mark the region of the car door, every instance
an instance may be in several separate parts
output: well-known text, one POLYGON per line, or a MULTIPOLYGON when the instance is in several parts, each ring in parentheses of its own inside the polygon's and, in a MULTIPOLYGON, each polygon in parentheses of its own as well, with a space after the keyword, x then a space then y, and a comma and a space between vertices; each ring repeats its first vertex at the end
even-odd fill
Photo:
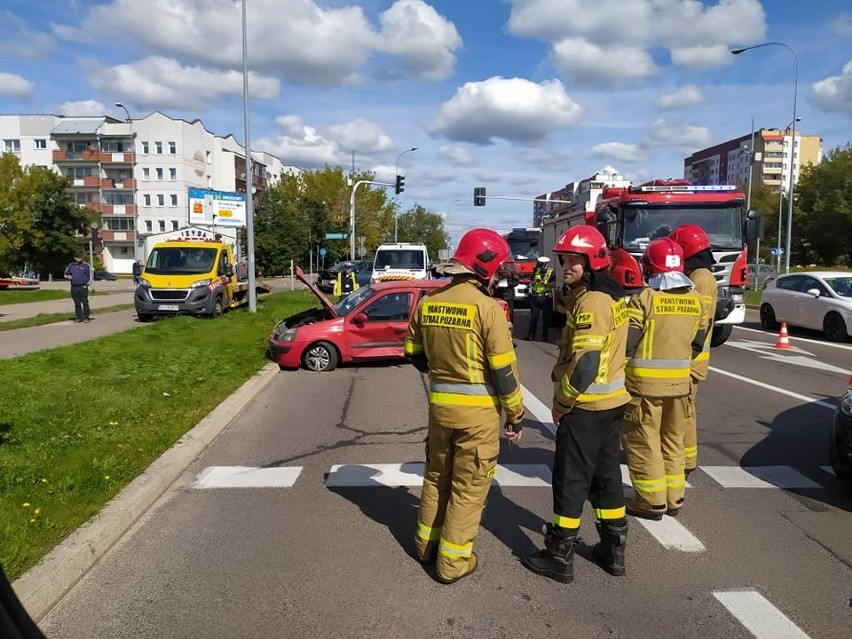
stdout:
POLYGON ((346 319, 346 337, 353 360, 384 358, 399 358, 403 356, 403 347, 412 305, 413 295, 410 290, 394 290, 373 297, 364 306, 354 310, 346 319))
POLYGON ((769 301, 774 311, 777 322, 785 321, 793 325, 798 326, 798 317, 796 313, 797 303, 797 298, 802 294, 800 290, 803 277, 800 275, 788 275, 780 278, 776 281, 776 286, 771 289, 766 289, 769 301))
POLYGON ((802 276, 802 282, 800 288, 801 294, 796 297, 796 304, 795 315, 797 319, 796 325, 806 328, 822 330, 823 319, 831 304, 832 297, 825 285, 817 279, 811 276, 802 276), (817 289, 820 293, 819 297, 815 297, 806 291, 817 289))

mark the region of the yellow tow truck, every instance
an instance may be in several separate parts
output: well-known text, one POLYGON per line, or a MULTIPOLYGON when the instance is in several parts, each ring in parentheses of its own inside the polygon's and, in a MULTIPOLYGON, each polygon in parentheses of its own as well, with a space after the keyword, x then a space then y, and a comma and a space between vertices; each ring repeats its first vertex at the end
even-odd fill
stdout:
MULTIPOLYGON (((140 321, 150 321, 156 316, 187 314, 217 318, 227 310, 249 303, 248 282, 238 270, 230 244, 207 238, 183 238, 158 243, 153 247, 141 275, 141 282, 135 291, 134 300, 137 316, 140 321)), ((269 293, 270 287, 264 283, 257 283, 255 288, 258 294, 269 293)))

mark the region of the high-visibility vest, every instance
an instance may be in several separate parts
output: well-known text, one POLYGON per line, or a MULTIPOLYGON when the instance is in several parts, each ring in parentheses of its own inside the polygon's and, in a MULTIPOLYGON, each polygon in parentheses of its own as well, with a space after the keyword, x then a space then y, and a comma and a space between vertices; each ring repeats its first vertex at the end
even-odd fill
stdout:
POLYGON ((551 289, 549 285, 549 281, 553 273, 553 269, 548 267, 548 268, 542 271, 541 269, 536 269, 531 285, 531 290, 534 295, 544 295, 550 293, 551 289))

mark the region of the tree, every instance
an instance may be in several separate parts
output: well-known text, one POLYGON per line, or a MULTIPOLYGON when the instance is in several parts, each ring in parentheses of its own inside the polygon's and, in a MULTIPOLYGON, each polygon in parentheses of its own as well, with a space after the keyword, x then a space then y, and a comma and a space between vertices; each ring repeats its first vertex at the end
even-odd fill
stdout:
POLYGON ((792 253, 799 264, 835 265, 852 266, 852 143, 829 151, 819 165, 807 165, 802 168, 801 175, 795 191, 794 231, 792 253))
POLYGON ((30 166, 22 168, 16 155, 8 153, 0 156, 0 267, 13 271, 25 268, 42 273, 60 274, 74 252, 82 248, 91 222, 97 220, 97 214, 87 209, 82 209, 73 202, 67 191, 69 184, 67 179, 44 167, 30 166))
POLYGON ((438 213, 430 212, 420 205, 416 203, 413 208, 399 215, 397 222, 399 242, 413 242, 426 244, 430 256, 433 260, 437 258, 439 250, 446 249, 449 244, 449 236, 445 230, 443 216, 438 213))

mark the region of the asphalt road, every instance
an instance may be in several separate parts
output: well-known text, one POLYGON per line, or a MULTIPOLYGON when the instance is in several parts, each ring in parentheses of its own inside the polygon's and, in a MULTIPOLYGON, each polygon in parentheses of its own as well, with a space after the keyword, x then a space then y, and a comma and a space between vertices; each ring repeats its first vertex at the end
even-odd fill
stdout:
MULTIPOLYGON (((627 577, 612 578, 593 564, 584 545, 575 562, 575 583, 565 586, 529 573, 518 560, 541 544, 540 526, 550 517, 549 467, 554 441, 547 419, 555 346, 518 340, 517 346, 529 420, 522 446, 502 451, 497 484, 492 488, 476 548, 481 564, 476 574, 451 586, 440 585, 411 555, 426 422, 425 381, 413 368, 401 364, 349 367, 325 374, 278 372, 160 500, 40 623, 52 639, 147 637, 203 638, 306 637, 571 637, 844 638, 852 634, 852 496, 827 469, 827 435, 835 399, 847 385, 852 344, 834 345, 794 333, 790 350, 775 350, 776 336, 751 325, 736 329, 729 343, 712 351, 712 375, 700 388, 700 470, 691 476, 684 513, 659 523, 630 520, 627 577)), ((591 511, 586 510, 581 533, 589 545, 596 539, 591 511)), ((524 329, 525 312, 518 312, 518 329, 524 329)))

